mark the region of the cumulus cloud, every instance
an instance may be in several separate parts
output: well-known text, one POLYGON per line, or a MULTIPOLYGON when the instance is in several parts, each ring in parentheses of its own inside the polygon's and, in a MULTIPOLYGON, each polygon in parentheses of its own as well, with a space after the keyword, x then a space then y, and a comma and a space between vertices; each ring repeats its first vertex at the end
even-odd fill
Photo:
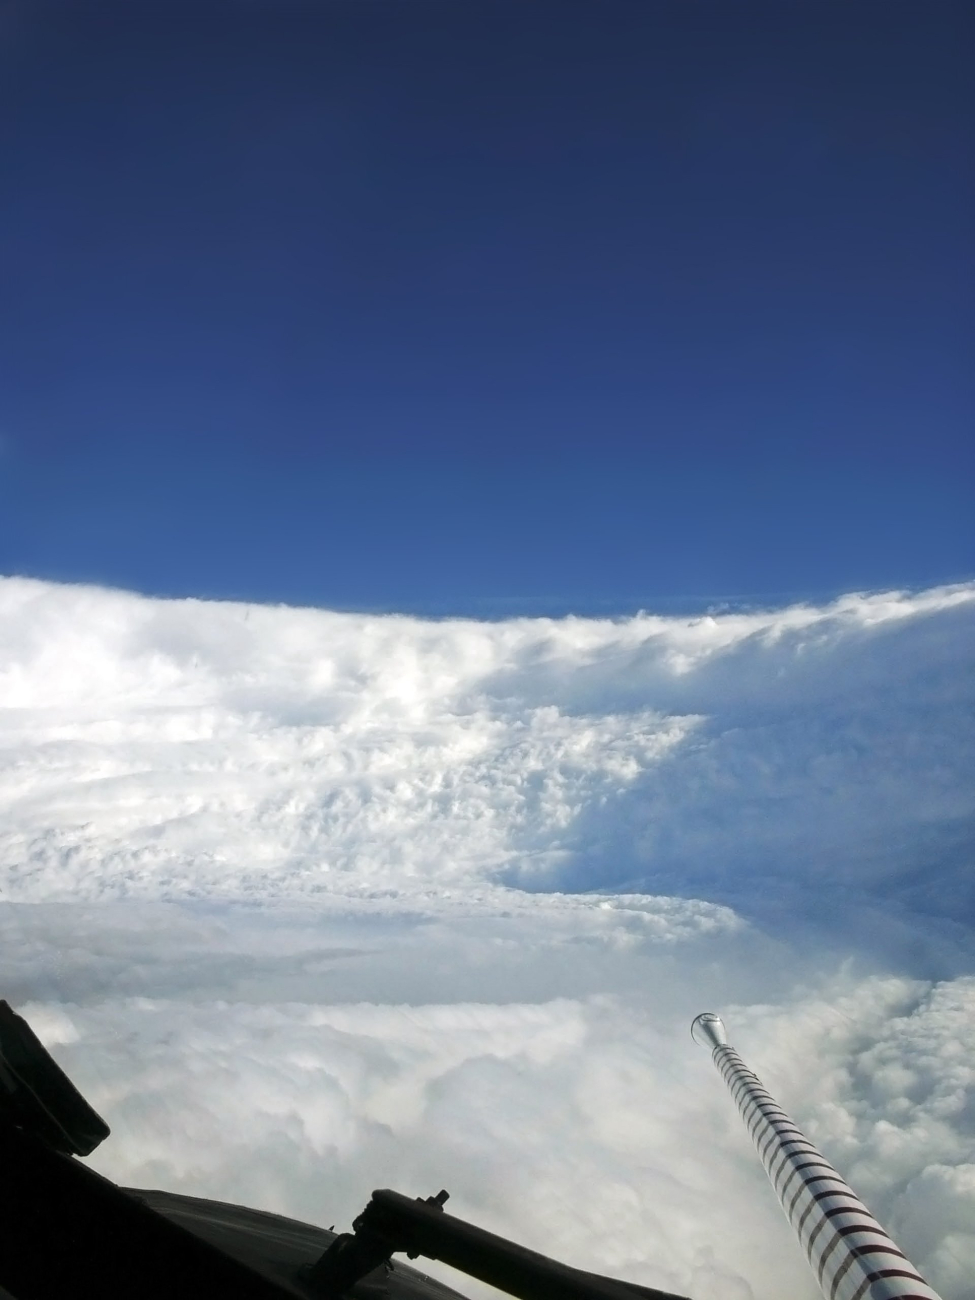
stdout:
POLYGON ((459 1213, 580 1265, 702 1297, 814 1296, 815 1287, 720 1081, 686 1033, 691 1014, 709 1004, 725 1012, 737 1046, 950 1300, 971 1300, 973 1175, 971 874, 973 585, 915 594, 851 595, 828 605, 694 618, 426 620, 184 601, 11 579, 0 581, 0 972, 4 995, 19 1005, 116 1131, 93 1160, 115 1179, 250 1202, 319 1222, 346 1224, 378 1184, 420 1194, 448 1185, 459 1213))
MULTIPOLYGON (((456 1211, 573 1262, 696 1296, 813 1296, 818 1294, 720 1080, 688 1037, 686 1019, 653 999, 594 995, 539 1003, 407 1005, 195 1002, 112 998, 89 1007, 27 1005, 26 1012, 116 1130, 93 1163, 128 1186, 158 1185, 255 1203, 311 1221, 347 1223, 374 1186, 393 1184, 420 1194, 448 1185, 456 1211)), ((975 1127, 957 1099, 971 1089, 975 1040, 975 979, 933 986, 894 977, 853 978, 841 973, 810 996, 730 1010, 727 1017, 742 1051, 841 1168, 914 1259, 949 1296, 969 1296, 975 1249, 970 1217, 975 1127)))

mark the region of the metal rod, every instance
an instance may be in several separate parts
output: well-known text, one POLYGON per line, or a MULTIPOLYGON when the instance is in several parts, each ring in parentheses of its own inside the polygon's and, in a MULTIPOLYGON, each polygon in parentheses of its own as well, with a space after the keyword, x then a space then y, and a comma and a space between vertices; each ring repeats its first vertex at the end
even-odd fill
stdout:
POLYGON ((739 1054, 728 1044, 722 1020, 712 1012, 697 1015, 690 1029, 695 1041, 712 1051, 712 1060, 732 1094, 784 1211, 798 1237, 826 1300, 940 1300, 847 1184, 767 1092, 755 1074, 746 1068, 739 1054))
POLYGON ((439 1260, 520 1300, 657 1300, 684 1300, 673 1294, 574 1269, 443 1212, 442 1205, 446 1193, 426 1201, 414 1200, 391 1190, 377 1190, 354 1225, 356 1235, 338 1239, 313 1268, 310 1279, 325 1295, 341 1295, 356 1275, 361 1276, 383 1257, 398 1251, 439 1260))

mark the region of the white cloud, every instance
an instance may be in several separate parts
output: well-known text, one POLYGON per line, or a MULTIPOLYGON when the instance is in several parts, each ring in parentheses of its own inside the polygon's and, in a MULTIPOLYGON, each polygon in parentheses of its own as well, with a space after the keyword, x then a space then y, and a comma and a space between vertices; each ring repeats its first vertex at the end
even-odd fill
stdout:
POLYGON ((456 1210, 578 1264, 703 1297, 813 1296, 816 1290, 719 1079, 686 1033, 690 1016, 707 1004, 725 1012, 740 1050, 951 1300, 972 1300, 973 1114, 971 1061, 972 877, 966 834, 973 812, 970 666, 975 587, 841 599, 832 605, 689 619, 430 621, 141 597, 13 579, 0 583, 0 980, 116 1130, 95 1161, 115 1178, 262 1204, 320 1222, 348 1221, 375 1185, 454 1193, 456 1210))
POLYGON ((921 910, 945 911, 925 869, 935 855, 967 887, 958 854, 973 811, 968 647, 975 616, 975 586, 908 596, 847 597, 831 606, 694 619, 426 621, 187 601, 154 601, 118 593, 9 579, 1 585, 3 752, 0 792, 7 814, 0 850, 6 898, 270 897, 482 886, 501 880, 536 889, 626 887, 632 892, 702 894, 747 907, 768 907, 774 894, 795 911, 794 889, 828 878, 843 890, 892 886, 921 910))
MULTIPOLYGON (((455 1211, 577 1264, 699 1296, 813 1296, 817 1293, 720 1079, 687 1034, 686 1019, 650 997, 594 996, 537 1003, 406 1005, 201 1002, 111 998, 89 1007, 24 1008, 96 1105, 113 1119, 115 1132, 93 1163, 119 1181, 239 1199, 315 1221, 347 1223, 374 1186, 391 1185, 420 1195, 448 1186, 455 1211)), ((975 1188, 975 1123, 954 1104, 961 1090, 971 1092, 975 1043, 975 979, 932 986, 893 977, 854 978, 843 972, 811 994, 728 1012, 734 1039, 780 1100, 794 1112, 946 1296, 968 1296, 975 1243, 968 1214, 975 1188), (902 1082, 911 1075, 909 1108, 900 1105, 902 1082)), ((695 979, 691 962, 679 976, 695 979)))

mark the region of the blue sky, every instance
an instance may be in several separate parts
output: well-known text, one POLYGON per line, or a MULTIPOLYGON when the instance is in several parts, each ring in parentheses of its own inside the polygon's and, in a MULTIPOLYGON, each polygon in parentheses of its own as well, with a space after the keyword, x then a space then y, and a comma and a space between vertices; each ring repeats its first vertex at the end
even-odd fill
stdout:
POLYGON ((971 189, 963 161, 972 142, 969 5, 865 4, 425 3, 7 5, 0 34, 2 345, 0 359, 0 571, 173 593, 439 612, 623 608, 955 581, 973 573, 971 189))

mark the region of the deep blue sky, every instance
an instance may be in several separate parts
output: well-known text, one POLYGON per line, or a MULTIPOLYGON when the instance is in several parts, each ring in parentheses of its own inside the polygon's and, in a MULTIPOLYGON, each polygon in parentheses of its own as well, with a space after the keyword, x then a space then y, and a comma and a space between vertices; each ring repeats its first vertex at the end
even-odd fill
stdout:
POLYGON ((975 10, 970 3, 591 0, 524 0, 55 4, 33 0, 0 8, 0 570, 178 593, 427 610, 613 606, 939 582, 975 573, 971 55, 975 10))

